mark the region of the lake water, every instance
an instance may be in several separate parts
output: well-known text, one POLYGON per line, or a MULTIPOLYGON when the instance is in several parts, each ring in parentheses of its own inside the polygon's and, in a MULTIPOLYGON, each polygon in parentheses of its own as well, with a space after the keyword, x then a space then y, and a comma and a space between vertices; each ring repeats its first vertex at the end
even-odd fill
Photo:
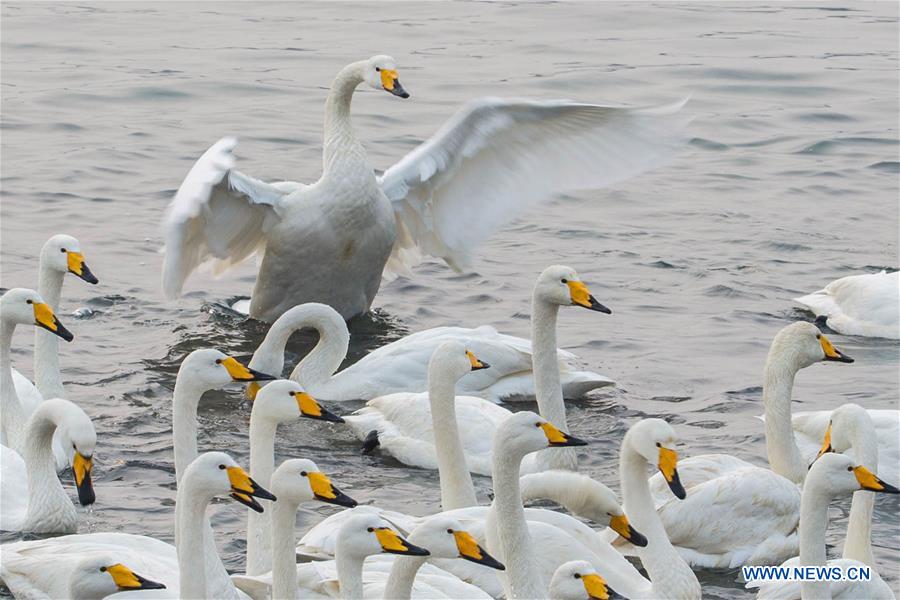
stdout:
MULTIPOLYGON (((691 96, 692 141, 673 163, 612 188, 559 199, 527 214, 480 249, 475 272, 459 275, 435 261, 382 288, 373 317, 354 322, 350 361, 405 333, 443 324, 492 325, 506 333, 529 336, 530 289, 537 272, 552 262, 574 266, 613 315, 565 309, 559 322, 559 343, 578 354, 586 367, 616 379, 618 387, 571 405, 570 428, 592 443, 581 453, 584 470, 618 490, 616 453, 625 430, 637 417, 662 417, 674 424, 683 441, 683 455, 724 451, 766 465, 761 412, 761 371, 770 340, 781 327, 809 316, 793 306, 790 298, 819 289, 838 276, 898 267, 898 6, 889 2, 759 4, 469 3, 300 4, 192 3, 2 4, 2 286, 35 286, 38 248, 54 232, 76 235, 100 286, 67 278, 61 317, 77 336, 60 357, 68 392, 93 418, 98 434, 95 474, 97 503, 81 531, 119 530, 171 539, 174 490, 170 431, 173 379, 182 356, 195 348, 214 347, 247 358, 265 333, 265 326, 230 315, 219 305, 251 291, 255 272, 252 261, 220 280, 195 275, 178 303, 161 298, 159 218, 192 162, 222 134, 238 135, 241 171, 263 178, 313 181, 320 172, 322 106, 332 77, 344 64, 382 52, 396 57, 409 101, 361 89, 354 103, 355 124, 376 168, 385 169, 428 136, 467 99, 484 95, 568 98, 599 103, 650 104, 691 96), (93 314, 80 320, 71 314, 84 306, 93 314)), ((278 457, 311 457, 348 493, 366 503, 423 514, 438 504, 436 473, 408 469, 382 456, 360 456, 359 445, 343 428, 306 421, 280 429, 278 457)), ((836 345, 856 359, 855 365, 817 364, 797 377, 795 409, 829 409, 851 400, 872 408, 897 408, 900 345, 893 341, 831 335, 836 345)), ((225 449, 246 463, 249 408, 238 387, 206 395, 200 409, 201 449, 225 449)), ((879 570, 900 594, 898 497, 877 499, 873 539, 879 570)), ((214 526, 228 568, 242 569, 245 511, 233 502, 215 505, 214 526)), ((699 572, 706 597, 747 597, 734 570, 699 572)), ((834 503, 828 544, 841 544, 849 500, 834 503)), ((31 374, 31 330, 16 334, 15 364, 31 374)), ((309 506, 297 518, 300 531, 334 509, 309 506)), ((292 361, 315 341, 301 336, 291 344, 292 361)), ((491 482, 480 477, 476 486, 485 498, 491 482)), ((347 413, 359 403, 332 407, 347 413)), ((898 474, 881 474, 896 485, 898 474)))

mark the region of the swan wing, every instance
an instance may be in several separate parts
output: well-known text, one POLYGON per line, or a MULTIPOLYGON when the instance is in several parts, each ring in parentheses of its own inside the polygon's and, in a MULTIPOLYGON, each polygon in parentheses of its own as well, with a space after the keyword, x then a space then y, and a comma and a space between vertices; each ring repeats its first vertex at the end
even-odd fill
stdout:
MULTIPOLYGON (((742 459, 730 455, 720 454, 696 455, 679 461, 678 466, 679 478, 690 496, 691 488, 736 470, 753 466, 742 459)), ((658 509, 672 500, 672 493, 662 474, 657 472, 648 479, 651 494, 658 509)))
POLYGON ((821 290, 793 300, 818 316, 825 316, 829 327, 843 334, 900 339, 900 272, 889 273, 883 272, 850 276, 833 281, 821 290))
POLYGON ((0 445, 0 486, 0 519, 4 530, 18 531, 25 520, 28 506, 27 469, 23 459, 17 452, 4 445, 0 445))
POLYGON ((212 261, 215 273, 219 273, 249 257, 263 246, 266 232, 280 219, 279 212, 282 200, 292 192, 302 188, 301 184, 286 182, 271 184, 260 181, 234 170, 235 159, 233 153, 237 143, 236 138, 226 137, 215 143, 198 159, 185 178, 168 208, 163 223, 165 243, 165 257, 163 271, 163 291, 169 299, 180 295, 186 278, 201 264, 212 261))
POLYGON ((681 143, 685 120, 676 115, 685 102, 654 108, 619 108, 560 100, 550 101, 486 98, 469 101, 430 138, 385 172, 379 182, 395 209, 398 235, 385 275, 403 274, 418 261, 422 253, 442 258, 457 271, 469 265, 475 248, 498 229, 520 215, 527 208, 558 193, 607 186, 666 161, 681 143))

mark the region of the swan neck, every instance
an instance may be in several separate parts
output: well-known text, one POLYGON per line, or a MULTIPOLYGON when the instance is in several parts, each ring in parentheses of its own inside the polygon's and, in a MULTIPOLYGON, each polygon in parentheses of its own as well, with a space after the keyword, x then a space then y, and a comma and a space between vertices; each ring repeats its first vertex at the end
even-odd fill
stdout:
POLYGON ((329 311, 329 314, 322 314, 306 320, 301 326, 307 326, 315 328, 319 337, 317 344, 298 364, 291 374, 291 379, 298 382, 314 395, 317 391, 317 387, 328 383, 345 358, 349 349, 350 335, 346 324, 340 316, 329 311))
POLYGON ((198 455, 197 435, 198 431, 197 410, 203 391, 193 384, 189 375, 179 374, 176 381, 173 398, 173 440, 176 475, 176 483, 180 484, 184 471, 198 455))
POLYGON ((56 403, 41 403, 27 421, 26 433, 23 439, 22 458, 26 466, 28 497, 28 510, 23 531, 39 532, 46 531, 49 524, 52 528, 48 531, 63 532, 73 532, 77 526, 77 514, 56 473, 56 463, 52 449, 52 439, 58 425, 65 417, 56 403))
MULTIPOLYGON (((831 498, 824 484, 814 479, 805 482, 801 499, 801 506, 799 527, 800 565, 805 566, 825 566, 827 561, 825 541, 825 536, 828 524, 828 508, 831 498)), ((819 600, 831 598, 829 582, 821 581, 801 582, 801 599, 806 600, 814 599, 819 600)))
POLYGON ((343 600, 363 600, 363 587, 362 574, 364 558, 359 556, 344 544, 339 543, 335 558, 340 590, 340 598, 343 600))
POLYGON ((17 450, 21 448, 22 431, 25 425, 26 416, 16 393, 12 372, 11 353, 11 345, 16 323, 0 318, 0 403, 0 420, 2 432, 8 446, 17 450))
MULTIPOLYGON (((384 597, 394 600, 408 600, 411 598, 414 581, 418 571, 426 563, 426 557, 416 556, 400 556, 395 559, 391 568, 384 592, 384 597)), ((411 538, 410 542, 417 544, 416 540, 411 538)))
MULTIPOLYGON (((260 414, 259 405, 255 403, 250 422, 250 476, 265 488, 269 487, 274 467, 274 442, 278 424, 260 414)), ((251 575, 259 575, 272 569, 271 559, 273 538, 272 516, 267 505, 266 512, 261 514, 251 509, 247 509, 247 531, 246 574, 251 575)))
POLYGON ((433 361, 429 366, 428 389, 440 482, 442 509, 445 511, 477 505, 474 487, 460 439, 455 408, 455 382, 437 362, 433 361))
MULTIPOLYGON (((867 491, 858 491, 853 494, 849 516, 846 537, 842 554, 842 558, 860 561, 874 568, 876 567, 871 541, 872 519, 874 509, 875 493, 867 491)), ((851 443, 852 453, 856 461, 866 466, 877 475, 878 458, 877 436, 871 421, 867 420, 866 426, 858 425, 854 428, 851 443)))
POLYGON ((798 484, 802 484, 808 470, 794 438, 791 411, 792 386, 797 371, 784 362, 779 361, 777 355, 769 357, 764 373, 763 401, 765 416, 766 450, 771 469, 776 473, 798 484))
MULTIPOLYGON (((50 332, 36 327, 35 332, 34 368, 36 387, 45 399, 65 396, 60 374, 58 354, 59 338, 50 332)), ((40 267, 38 292, 56 314, 59 310, 59 306, 65 274, 54 269, 47 267, 42 259, 40 267)))
MULTIPOLYGON (((559 306, 545 301, 538 297, 536 290, 532 302, 532 358, 536 399, 540 415, 563 431, 568 432, 568 428, 559 370, 556 332, 559 306)), ((547 470, 558 469, 575 471, 578 467, 577 451, 572 448, 552 448, 539 451, 535 459, 536 470, 547 470)))
POLYGON ((324 142, 323 153, 323 169, 325 176, 335 169, 337 164, 348 160, 361 159, 365 160, 365 153, 355 136, 350 115, 351 101, 355 90, 359 84, 363 82, 363 68, 364 62, 357 62, 346 66, 338 74, 332 84, 325 106, 324 142))
POLYGON ((210 529, 206 514, 206 510, 211 498, 199 494, 192 482, 188 480, 180 483, 176 494, 176 547, 179 567, 180 597, 187 600, 202 599, 207 598, 207 575, 205 551, 206 541, 205 529, 210 529))
POLYGON ((296 541, 294 531, 296 515, 298 504, 289 502, 285 499, 270 504, 273 529, 272 536, 272 599, 277 600, 295 600, 297 596, 296 551, 296 541))

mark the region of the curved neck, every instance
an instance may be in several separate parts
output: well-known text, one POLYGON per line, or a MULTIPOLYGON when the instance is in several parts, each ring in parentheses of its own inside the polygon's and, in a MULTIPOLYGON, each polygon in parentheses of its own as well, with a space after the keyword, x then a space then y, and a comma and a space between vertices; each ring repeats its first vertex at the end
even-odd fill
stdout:
MULTIPOLYGON (((875 569, 876 566, 871 543, 872 518, 874 510, 875 493, 868 491, 858 491, 853 494, 842 558, 861 561, 875 569)), ((866 427, 858 426, 854 429, 851 441, 852 448, 850 453, 858 463, 869 466, 872 471, 877 474, 878 458, 878 443, 874 428, 867 415, 863 416, 868 422, 866 427)))
MULTIPOLYGON (((41 328, 35 328, 35 339, 34 362, 35 384, 41 394, 45 399, 65 396, 60 374, 58 354, 59 337, 41 328)), ((40 267, 38 292, 50 306, 54 313, 58 312, 61 295, 65 274, 46 266, 42 259, 40 267)))
MULTIPOLYGON (((388 577, 384 592, 384 598, 395 600, 408 600, 411 598, 414 581, 419 569, 425 564, 427 557, 421 556, 399 556, 394 561, 388 577)), ((411 536, 410 542, 417 544, 419 543, 411 536)))
POLYGON ((526 521, 520 490, 519 473, 523 456, 511 453, 508 446, 498 431, 493 452, 492 475, 495 495, 488 517, 492 522, 490 529, 496 528, 499 549, 490 548, 491 553, 500 550, 494 556, 500 556, 507 568, 501 575, 508 598, 539 598, 545 596, 547 590, 545 582, 541 581, 534 554, 534 550, 526 521))
MULTIPOLYGON (((258 399, 251 412, 250 427, 250 476, 265 488, 269 487, 274 467, 274 443, 277 427, 277 423, 260 414, 258 399)), ((272 518, 267 506, 267 511, 261 514, 248 508, 247 531, 246 570, 247 575, 256 575, 264 573, 272 569, 272 518)))
MULTIPOLYGON (((826 555, 825 536, 828 524, 828 506, 832 497, 821 483, 814 478, 810 478, 805 482, 801 498, 801 506, 799 528, 800 566, 825 566, 827 559, 826 555)), ((806 599, 826 600, 831 598, 830 587, 827 581, 818 582, 801 582, 801 598, 806 599)))
POLYGON ((173 400, 173 439, 176 476, 176 483, 180 484, 184 471, 198 455, 197 437, 198 433, 197 410, 200 399, 205 390, 195 384, 190 377, 179 372, 175 385, 173 400))
POLYGON ((16 324, 10 320, 0 319, 0 404, 0 430, 3 434, 6 444, 17 451, 21 449, 22 435, 26 420, 26 416, 18 398, 13 380, 11 358, 11 345, 16 324))
POLYGON ((179 597, 186 600, 203 599, 207 598, 207 572, 206 568, 204 524, 209 525, 205 510, 212 498, 200 494, 189 480, 180 483, 177 490, 175 518, 176 522, 176 545, 179 569, 180 593, 179 597))
POLYGON ((277 600, 295 600, 297 596, 296 543, 294 531, 296 515, 298 505, 280 497, 279 501, 271 503, 271 518, 273 527, 271 560, 272 564, 272 599, 277 600))
POLYGON ((455 408, 455 381, 442 369, 440 364, 433 361, 429 364, 428 383, 428 393, 431 410, 433 432, 437 457, 440 482, 442 509, 445 511, 477 505, 474 487, 460 439, 455 408))
POLYGON ((770 353, 764 372, 763 398, 765 417, 766 447, 771 469, 776 473, 798 484, 802 484, 808 470, 794 438, 791 413, 791 397, 794 380, 797 370, 770 353))
POLYGON ((360 61, 346 66, 338 74, 332 84, 325 106, 323 161, 324 177, 333 172, 338 164, 348 161, 366 160, 365 152, 355 137, 350 116, 351 99, 356 88, 363 80, 363 66, 366 62, 360 61))
POLYGON ((363 600, 363 587, 362 572, 365 557, 359 555, 346 543, 339 539, 337 545, 335 557, 340 590, 340 599, 345 600, 363 600))
MULTIPOLYGON (((536 399, 540 415, 563 431, 568 432, 565 408, 558 364, 556 331, 559 306, 542 301, 535 293, 532 300, 532 357, 536 399)), ((553 469, 574 470, 578 469, 577 454, 574 448, 548 448, 538 452, 534 462, 539 470, 549 470, 553 469)))
MULTIPOLYGON (((315 347, 298 364, 292 372, 290 378, 304 386, 307 390, 314 394, 317 390, 316 386, 326 384, 338 369, 346 356, 349 348, 350 334, 346 324, 340 315, 329 309, 328 313, 311 314, 295 321, 294 331, 303 327, 312 327, 317 331, 319 339, 315 347)), ((283 356, 284 347, 282 346, 281 352, 283 356)))
POLYGON ((645 548, 635 548, 651 581, 653 591, 660 596, 686 598, 700 598, 700 585, 692 570, 679 555, 671 543, 655 507, 649 488, 647 473, 649 464, 645 458, 633 448, 627 433, 620 454, 620 475, 623 499, 623 508, 635 528, 646 536, 648 542, 645 548))
POLYGON ((52 440, 58 424, 65 416, 57 403, 63 401, 42 402, 28 420, 22 448, 22 457, 26 466, 28 494, 28 506, 25 524, 22 531, 39 532, 74 532, 77 525, 77 514, 56 473, 56 463, 52 449, 52 440))

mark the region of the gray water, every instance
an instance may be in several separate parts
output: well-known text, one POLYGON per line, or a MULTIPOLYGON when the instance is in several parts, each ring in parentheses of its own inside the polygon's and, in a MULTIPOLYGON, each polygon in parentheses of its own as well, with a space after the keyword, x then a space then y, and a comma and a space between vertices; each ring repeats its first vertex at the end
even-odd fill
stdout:
MULTIPOLYGON (((741 4, 486 3, 278 4, 3 3, 2 12, 2 286, 36 286, 37 251, 49 235, 63 231, 79 238, 98 287, 68 277, 60 316, 77 337, 60 356, 68 392, 93 419, 98 433, 95 510, 84 516, 82 531, 122 530, 171 540, 174 486, 170 433, 171 393, 180 359, 193 349, 212 346, 246 359, 265 333, 265 326, 227 313, 222 304, 250 293, 255 275, 252 261, 221 279, 193 276, 184 299, 167 303, 160 294, 159 222, 164 208, 195 158, 224 133, 238 135, 241 171, 263 178, 311 181, 319 175, 322 108, 330 81, 343 64, 381 52, 395 56, 409 101, 361 89, 354 103, 355 124, 376 168, 385 169, 428 136, 464 101, 484 94, 644 105, 691 96, 692 142, 672 164, 609 189, 562 198, 529 213, 481 248, 474 273, 456 274, 434 261, 381 289, 373 316, 352 322, 351 360, 405 333, 443 324, 492 325, 506 333, 529 336, 529 292, 536 274, 550 263, 574 266, 612 316, 572 309, 561 313, 558 339, 590 368, 614 378, 619 386, 570 405, 570 427, 592 443, 581 455, 584 470, 617 489, 617 448, 627 427, 640 417, 665 417, 683 438, 683 456, 724 451, 765 466, 760 374, 770 340, 781 327, 812 316, 793 307, 791 299, 845 275, 898 267, 897 3, 741 4), (80 320, 71 313, 84 306, 93 314, 80 320)), ((437 473, 409 469, 383 456, 360 456, 358 443, 341 427, 306 421, 280 429, 278 457, 309 456, 357 500, 421 514, 438 507, 437 473)), ((831 409, 851 400, 872 408, 898 408, 898 342, 832 335, 835 345, 857 359, 855 365, 821 364, 799 374, 794 409, 831 409)), ((236 388, 208 394, 200 406, 201 449, 225 449, 246 463, 249 407, 236 388)), ((900 591, 898 498, 877 499, 873 538, 879 571, 900 591)), ((214 525, 227 566, 242 569, 244 510, 233 502, 215 505, 214 525)), ((735 570, 698 572, 706 597, 746 597, 735 570)), ((31 374, 31 330, 16 334, 15 365, 31 374)), ((849 502, 834 503, 828 544, 840 546, 849 502)), ((304 508, 297 521, 301 531, 333 508, 304 508)), ((291 362, 314 343, 313 336, 299 336, 290 346, 291 362)), ((490 481, 479 477, 478 490, 486 496, 490 481)), ((347 413, 359 403, 332 407, 347 413)))

